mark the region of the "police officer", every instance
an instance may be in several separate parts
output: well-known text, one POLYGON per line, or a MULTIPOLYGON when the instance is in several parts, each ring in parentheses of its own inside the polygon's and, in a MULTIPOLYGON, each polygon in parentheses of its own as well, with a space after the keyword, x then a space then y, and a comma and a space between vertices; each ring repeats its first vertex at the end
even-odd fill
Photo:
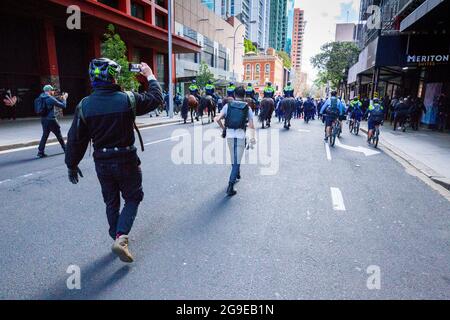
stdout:
POLYGON ((257 104, 258 102, 255 97, 256 93, 256 92, 252 84, 253 83, 248 83, 247 87, 245 91, 246 98, 250 98, 257 104))
POLYGON ((266 86, 263 91, 264 98, 270 98, 274 99, 275 92, 275 88, 273 87, 271 82, 268 82, 266 86))
POLYGON ((368 132, 367 141, 369 145, 374 132, 374 130, 379 127, 382 123, 384 119, 384 108, 381 104, 379 99, 378 98, 374 98, 373 100, 373 104, 370 104, 364 115, 364 118, 368 118, 368 132))
POLYGON ((208 80, 208 82, 206 86, 205 87, 205 94, 210 96, 214 98, 215 96, 215 87, 212 80, 208 80))
POLYGON ((121 69, 120 65, 114 61, 104 58, 93 60, 90 64, 90 78, 93 89, 93 93, 81 101, 76 110, 73 122, 69 133, 65 161, 68 168, 69 179, 73 184, 77 184, 81 175, 78 165, 83 158, 90 140, 93 141, 94 151, 93 155, 97 174, 100 183, 105 204, 107 217, 109 224, 109 234, 114 241, 112 251, 124 262, 134 262, 128 247, 128 237, 137 214, 139 204, 143 200, 142 173, 140 167, 140 160, 137 153, 133 128, 136 115, 143 115, 157 108, 163 102, 162 89, 156 80, 150 67, 146 63, 141 63, 141 74, 146 77, 149 84, 147 91, 142 93, 123 92, 116 81, 121 69), (122 212, 120 212, 120 193, 125 202, 122 212))
POLYGON ((292 86, 291 82, 288 82, 286 87, 284 89, 284 97, 287 98, 294 98, 294 88, 292 86))
POLYGON ((193 80, 191 85, 189 87, 190 94, 196 97, 199 102, 200 100, 200 90, 196 82, 196 80, 193 80))
POLYGON ((236 87, 234 83, 232 82, 230 82, 229 85, 226 90, 227 92, 227 97, 233 97, 231 98, 235 99, 235 93, 236 87))

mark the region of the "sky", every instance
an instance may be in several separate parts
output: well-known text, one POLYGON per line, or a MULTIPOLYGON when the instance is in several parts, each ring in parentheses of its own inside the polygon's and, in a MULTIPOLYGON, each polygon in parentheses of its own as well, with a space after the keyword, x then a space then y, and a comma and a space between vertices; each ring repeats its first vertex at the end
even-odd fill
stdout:
POLYGON ((336 23, 347 22, 347 11, 349 14, 349 22, 355 22, 358 20, 360 0, 295 0, 295 8, 299 8, 305 11, 306 28, 305 31, 302 66, 302 70, 308 73, 308 82, 312 82, 317 77, 317 72, 310 63, 310 59, 315 55, 320 53, 320 47, 327 42, 334 41, 335 35, 335 27, 336 23))

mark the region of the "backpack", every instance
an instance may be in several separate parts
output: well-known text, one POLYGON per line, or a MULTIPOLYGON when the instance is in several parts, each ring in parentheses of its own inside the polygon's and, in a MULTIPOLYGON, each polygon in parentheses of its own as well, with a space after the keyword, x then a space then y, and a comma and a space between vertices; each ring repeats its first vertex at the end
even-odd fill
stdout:
POLYGON ((371 115, 371 119, 377 121, 382 121, 384 118, 384 112, 382 106, 379 104, 374 104, 374 109, 370 111, 371 115))
POLYGON ((326 112, 329 116, 337 118, 340 114, 340 111, 338 106, 338 102, 337 98, 333 99, 332 97, 331 101, 331 105, 328 107, 326 112))
POLYGON ((40 96, 41 97, 36 98, 34 102, 34 109, 36 114, 42 117, 47 116, 49 112, 45 101, 46 99, 40 96))
POLYGON ((225 119, 225 127, 232 129, 246 129, 246 126, 248 115, 249 106, 244 102, 235 101, 228 104, 227 115, 225 119))
MULTIPOLYGON (((130 107, 133 113, 134 119, 133 124, 134 128, 138 135, 139 140, 141 147, 142 152, 146 151, 145 150, 142 136, 139 129, 136 124, 135 119, 137 114, 136 113, 136 99, 134 95, 131 91, 126 91, 127 96, 130 107)), ((83 121, 83 123, 87 125, 87 122, 84 116, 82 108, 83 104, 83 103, 87 97, 84 97, 78 105, 76 109, 78 113, 79 117, 79 120, 83 121)), ((79 129, 79 124, 78 127, 79 129)))

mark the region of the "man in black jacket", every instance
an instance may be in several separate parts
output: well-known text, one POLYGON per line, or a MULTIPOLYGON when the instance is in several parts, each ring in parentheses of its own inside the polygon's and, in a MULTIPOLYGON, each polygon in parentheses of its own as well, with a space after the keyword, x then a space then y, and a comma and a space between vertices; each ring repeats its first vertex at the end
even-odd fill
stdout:
POLYGON ((134 262, 128 247, 128 237, 137 214, 139 204, 143 200, 142 175, 140 167, 140 162, 135 145, 134 126, 135 116, 148 113, 157 108, 163 101, 162 90, 155 78, 150 67, 145 63, 141 63, 141 73, 149 82, 148 90, 142 94, 122 92, 121 88, 115 83, 121 68, 117 63, 108 59, 102 58, 93 60, 90 65, 90 76, 93 88, 93 93, 81 101, 77 108, 72 126, 69 132, 65 161, 68 168, 69 180, 76 185, 82 175, 78 165, 83 158, 90 140, 93 140, 95 166, 106 206, 106 212, 110 228, 109 235, 115 240, 112 250, 124 262, 134 262), (120 193, 125 201, 124 208, 120 214, 120 193))

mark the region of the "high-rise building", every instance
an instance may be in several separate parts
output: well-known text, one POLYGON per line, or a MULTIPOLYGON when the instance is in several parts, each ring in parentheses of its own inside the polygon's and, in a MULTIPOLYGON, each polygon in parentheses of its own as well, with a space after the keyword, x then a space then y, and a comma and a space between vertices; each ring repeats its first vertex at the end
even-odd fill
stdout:
POLYGON ((293 83, 295 91, 299 94, 302 92, 306 85, 307 77, 303 76, 301 71, 302 63, 302 56, 304 41, 304 34, 305 26, 304 11, 299 8, 294 8, 294 19, 292 35, 292 44, 291 55, 293 75, 293 83))
POLYGON ((285 50, 287 38, 288 21, 287 14, 287 0, 273 0, 269 2, 271 3, 270 12, 270 28, 269 46, 274 48, 279 51, 285 50))
POLYGON ((269 30, 270 4, 271 0, 202 0, 201 2, 211 10, 225 19, 235 16, 246 25, 245 37, 258 45, 258 47, 265 49, 268 47, 269 35, 269 30))
POLYGON ((287 7, 287 37, 285 50, 290 56, 291 54, 292 43, 293 35, 294 15, 294 9, 295 1, 293 0, 288 0, 287 7))
POLYGON ((294 13, 294 20, 292 36, 292 50, 291 48, 292 68, 295 69, 301 69, 302 59, 302 55, 304 39, 305 22, 304 15, 304 11, 299 8, 295 8, 294 13))

